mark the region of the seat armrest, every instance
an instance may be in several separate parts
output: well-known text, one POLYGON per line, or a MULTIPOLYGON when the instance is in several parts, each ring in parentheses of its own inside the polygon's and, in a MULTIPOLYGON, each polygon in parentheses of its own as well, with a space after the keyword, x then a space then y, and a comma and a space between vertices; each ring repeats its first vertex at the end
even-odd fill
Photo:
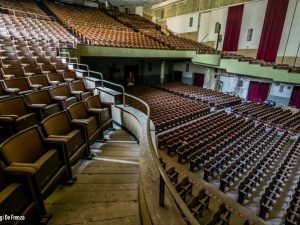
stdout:
POLYGON ((28 176, 32 176, 38 171, 32 167, 13 166, 9 166, 4 168, 4 173, 10 175, 15 175, 28 176))
POLYGON ((83 126, 89 125, 87 124, 89 123, 82 120, 78 119, 74 119, 71 121, 71 125, 72 124, 76 126, 82 126, 85 125, 83 126))
POLYGON ((39 88, 44 87, 40 84, 32 84, 31 83, 30 88, 37 89, 41 89, 39 88))
POLYGON ((72 91, 71 94, 78 95, 82 94, 84 92, 82 91, 72 91))
POLYGON ((68 143, 68 139, 61 137, 50 135, 50 136, 44 139, 46 143, 51 144, 66 144, 68 143))
POLYGON ((54 86, 57 86, 59 83, 59 81, 49 81, 49 85, 50 84, 54 86))
POLYGON ((24 73, 25 77, 36 75, 34 74, 36 73, 27 72, 24 73))
POLYGON ((15 118, 12 116, 7 116, 9 115, 5 116, 0 116, 0 123, 10 123, 15 121, 15 118))
POLYGON ((59 101, 66 100, 68 98, 65 96, 55 96, 51 98, 54 99, 52 100, 59 101))
POLYGON ((6 92, 10 94, 12 94, 19 93, 20 89, 18 88, 6 88, 5 91, 6 92))
POLYGON ((19 167, 27 167, 35 169, 37 172, 41 167, 39 164, 35 163, 18 163, 14 162, 12 163, 8 166, 19 167))
POLYGON ((101 102, 101 105, 105 107, 106 108, 108 108, 114 104, 115 103, 109 102, 101 102))
POLYGON ((30 108, 35 109, 43 109, 48 105, 44 104, 32 104, 27 106, 30 108))

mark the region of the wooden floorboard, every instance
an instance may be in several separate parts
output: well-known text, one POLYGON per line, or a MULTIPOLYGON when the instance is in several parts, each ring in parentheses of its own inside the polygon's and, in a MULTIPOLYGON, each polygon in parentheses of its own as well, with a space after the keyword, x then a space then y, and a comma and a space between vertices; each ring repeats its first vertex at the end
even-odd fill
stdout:
POLYGON ((140 221, 138 205, 138 191, 139 169, 138 161, 139 159, 139 147, 134 138, 124 131, 120 129, 116 129, 116 131, 109 131, 104 134, 108 140, 106 143, 96 143, 92 146, 92 150, 95 156, 94 160, 82 160, 77 164, 73 168, 74 175, 77 176, 77 181, 71 186, 59 186, 56 190, 45 202, 48 212, 54 214, 48 225, 73 225, 77 224, 92 225, 139 225, 140 221))

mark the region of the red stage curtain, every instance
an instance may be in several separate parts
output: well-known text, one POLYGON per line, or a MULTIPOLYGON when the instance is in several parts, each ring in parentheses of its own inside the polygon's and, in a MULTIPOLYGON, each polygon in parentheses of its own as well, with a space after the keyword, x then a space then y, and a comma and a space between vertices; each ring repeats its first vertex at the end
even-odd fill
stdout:
POLYGON ((278 50, 281 38, 287 11, 289 0, 269 0, 268 2, 263 28, 257 55, 257 59, 266 61, 267 62, 275 62, 276 60, 278 50))
POLYGON ((263 102, 267 99, 269 92, 270 85, 271 84, 262 82, 263 83, 251 81, 249 87, 247 100, 250 101, 259 102, 263 102))
POLYGON ((300 109, 300 86, 295 86, 293 90, 292 95, 290 101, 290 106, 294 106, 300 109))
POLYGON ((229 7, 227 21, 223 46, 223 51, 237 51, 238 47, 239 40, 241 27, 243 15, 244 7, 244 5, 239 5, 237 6, 229 7))

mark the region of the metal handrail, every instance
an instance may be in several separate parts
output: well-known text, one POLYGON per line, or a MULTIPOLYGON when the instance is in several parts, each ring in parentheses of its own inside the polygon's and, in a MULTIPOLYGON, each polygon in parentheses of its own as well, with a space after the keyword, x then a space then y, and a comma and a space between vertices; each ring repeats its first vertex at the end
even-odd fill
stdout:
MULTIPOLYGON (((103 79, 102 73, 88 70, 88 74, 89 73, 100 75, 101 86, 104 87, 104 83, 112 85, 121 88, 123 97, 123 104, 126 108, 126 96, 135 100, 141 103, 145 106, 147 110, 146 117, 146 133, 150 151, 155 164, 159 171, 160 175, 160 189, 159 202, 160 206, 164 206, 164 187, 166 186, 171 194, 174 200, 180 209, 183 214, 189 222, 190 225, 199 225, 199 223, 192 213, 190 211, 186 204, 179 195, 175 188, 169 179, 164 169, 159 160, 157 152, 158 152, 154 144, 151 136, 150 121, 151 112, 150 107, 145 101, 133 95, 126 93, 123 85, 117 84, 103 79)), ((64 53, 68 55, 70 54, 64 53)))
MULTIPOLYGON (((146 102, 135 96, 125 93, 123 94, 126 96, 132 98, 141 103, 147 108, 146 120, 147 118, 146 127, 147 140, 148 142, 151 155, 159 171, 161 177, 160 182, 162 182, 159 187, 166 185, 173 198, 179 207, 181 211, 189 222, 190 225, 199 225, 199 223, 192 213, 190 211, 186 204, 179 195, 175 188, 169 179, 163 167, 160 162, 157 154, 157 150, 154 144, 151 136, 150 123, 150 118, 151 112, 150 107, 146 102)), ((160 199, 160 203, 163 203, 164 199, 160 199)), ((160 198, 164 198, 164 192, 163 195, 160 195, 160 198)))

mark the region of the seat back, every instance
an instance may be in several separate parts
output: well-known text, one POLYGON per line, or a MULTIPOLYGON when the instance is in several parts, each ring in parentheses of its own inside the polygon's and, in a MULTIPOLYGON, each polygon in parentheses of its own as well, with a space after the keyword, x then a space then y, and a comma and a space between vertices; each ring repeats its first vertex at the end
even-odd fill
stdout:
POLYGON ((63 75, 58 73, 53 73, 55 74, 49 74, 47 75, 49 80, 52 81, 59 81, 61 83, 65 82, 64 79, 63 75))
POLYGON ((11 78, 13 79, 5 80, 4 81, 4 82, 7 88, 17 88, 21 90, 19 91, 23 91, 30 90, 30 88, 28 84, 28 82, 26 78, 11 78))
POLYGON ((39 67, 37 66, 33 66, 32 65, 24 67, 25 72, 33 73, 37 75, 42 74, 42 73, 39 67))
POLYGON ((52 94, 55 96, 65 96, 70 97, 70 93, 68 87, 66 86, 56 86, 58 87, 54 87, 52 90, 52 94))
POLYGON ((26 104, 25 103, 24 98, 20 96, 16 97, 1 100, 0 103, 0 115, 13 115, 22 116, 27 114, 28 113, 26 104))
POLYGON ((79 102, 77 103, 76 103, 72 105, 67 109, 72 120, 73 119, 85 119, 89 117, 88 112, 84 103, 83 102, 79 102))
POLYGON ((2 68, 5 75, 14 75, 16 77, 24 77, 24 74, 22 69, 20 68, 22 67, 10 67, 6 68, 2 68))
POLYGON ((3 64, 8 65, 15 67, 19 67, 20 66, 20 62, 21 61, 17 60, 4 59, 2 60, 3 64))
POLYGON ((50 116, 42 121, 42 125, 44 129, 48 136, 51 135, 66 135, 72 131, 72 129, 67 113, 64 111, 57 113, 50 116))
POLYGON ((49 90, 40 90, 42 91, 33 92, 25 95, 26 98, 29 104, 44 104, 48 105, 52 104, 52 100, 50 95, 48 91, 49 90))
POLYGON ((49 86, 49 83, 47 77, 43 75, 39 75, 37 76, 32 76, 28 78, 31 84, 38 84, 43 86, 44 87, 49 86))
POLYGON ((86 105, 88 109, 93 108, 102 108, 101 101, 100 102, 100 98, 97 94, 96 96, 92 96, 87 98, 85 101, 86 105))
POLYGON ((42 138, 37 126, 35 126, 24 130, 14 135, 5 141, 0 145, 0 151, 4 159, 8 165, 13 162, 20 163, 33 163, 37 161, 46 151, 44 147, 42 138))
POLYGON ((85 92, 86 90, 85 86, 83 81, 77 81, 79 82, 74 82, 69 84, 72 91, 81 91, 85 92))

